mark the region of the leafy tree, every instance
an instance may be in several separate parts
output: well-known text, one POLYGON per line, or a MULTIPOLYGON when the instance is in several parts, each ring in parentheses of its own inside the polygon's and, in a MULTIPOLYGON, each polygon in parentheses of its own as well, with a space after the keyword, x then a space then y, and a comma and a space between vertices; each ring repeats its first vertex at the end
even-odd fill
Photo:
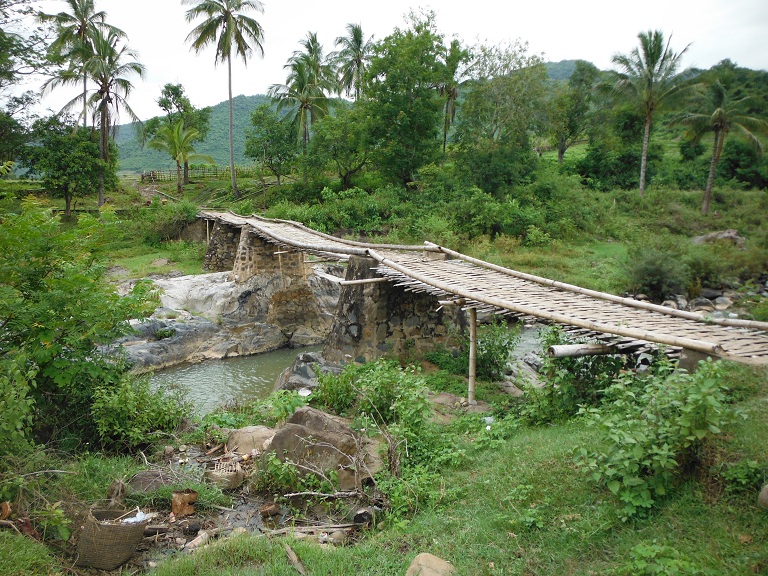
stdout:
POLYGON ((551 131, 551 138, 558 152, 558 163, 563 164, 565 151, 584 135, 591 101, 592 90, 599 76, 599 70, 591 63, 581 60, 576 60, 575 69, 566 84, 554 84, 550 115, 551 131))
MULTIPOLYGON (((205 141, 210 127, 211 108, 207 107, 200 109, 194 107, 184 92, 182 84, 167 84, 163 87, 160 97, 157 101, 158 106, 166 112, 165 118, 154 117, 144 122, 142 128, 137 129, 137 137, 141 145, 155 137, 162 126, 169 126, 183 119, 185 127, 194 128, 198 131, 194 141, 205 141)), ((189 184, 189 162, 183 162, 183 184, 189 184)))
POLYGON ((340 50, 329 55, 330 59, 335 63, 339 76, 339 86, 349 96, 353 95, 355 100, 359 100, 361 95, 363 82, 371 55, 373 46, 372 37, 366 40, 361 25, 351 23, 346 25, 347 35, 336 37, 335 44, 340 50))
POLYGON ((182 195, 182 165, 187 166, 189 162, 202 162, 212 164, 216 163, 210 156, 194 153, 194 142, 199 139, 199 131, 193 127, 185 127, 183 117, 172 124, 165 124, 159 128, 155 136, 148 144, 152 148, 166 152, 172 157, 176 164, 177 178, 177 194, 182 195))
POLYGON ((382 173, 407 185, 415 179, 416 170, 435 161, 439 152, 439 130, 442 104, 436 89, 443 77, 443 70, 440 59, 444 39, 434 29, 434 13, 427 13, 421 18, 411 14, 409 29, 396 29, 392 34, 376 45, 367 78, 364 101, 365 115, 368 119, 368 129, 371 143, 375 151, 374 162, 382 173))
POLYGON ((281 119, 269 104, 262 104, 251 115, 252 128, 246 131, 246 142, 245 155, 261 163, 277 178, 277 185, 281 186, 281 177, 289 172, 297 153, 295 126, 286 119, 281 119))
MULTIPOLYGON (((92 442, 95 437, 96 425, 91 410, 94 394, 98 389, 115 385, 123 376, 124 368, 113 352, 106 352, 102 348, 130 330, 128 319, 145 317, 153 307, 147 297, 147 286, 143 284, 129 296, 121 298, 104 279, 105 269, 95 257, 95 249, 112 231, 112 225, 83 215, 77 225, 62 227, 52 214, 31 200, 26 200, 20 213, 0 207, 0 307, 0 388, 9 389, 16 400, 23 403, 26 408, 20 412, 16 404, 0 404, 0 409, 13 411, 14 432, 0 425, 0 438, 23 437, 33 422, 37 439, 61 438, 73 433, 92 442)), ((0 422, 5 422, 6 414, 0 414, 0 422)), ((8 448, 3 442, 0 452, 8 448)))
POLYGON ((681 97, 690 86, 691 73, 687 71, 678 73, 683 56, 690 45, 686 46, 681 52, 675 53, 670 47, 671 35, 665 44, 663 33, 658 30, 639 33, 640 47, 634 49, 628 54, 615 54, 611 61, 621 69, 616 76, 614 87, 615 91, 622 96, 631 100, 643 111, 644 117, 643 146, 641 156, 639 191, 643 195, 646 187, 646 174, 651 126, 655 114, 673 103, 675 99, 681 97))
POLYGON ((228 71, 229 123, 229 139, 231 184, 234 197, 239 199, 234 162, 232 74, 231 62, 233 55, 240 56, 245 64, 255 47, 258 53, 263 54, 262 44, 264 33, 261 24, 245 13, 249 11, 263 12, 263 4, 258 0, 182 0, 183 4, 193 5, 186 13, 186 22, 191 22, 202 15, 205 19, 193 29, 187 37, 187 41, 191 41, 193 49, 198 53, 209 44, 216 44, 215 64, 226 60, 228 71))
POLYGON ((688 127, 685 136, 694 145, 699 143, 704 135, 711 132, 713 136, 713 145, 708 178, 700 211, 706 215, 709 211, 716 169, 720 161, 725 143, 730 135, 737 135, 744 139, 762 154, 762 144, 755 134, 768 135, 768 122, 763 119, 748 115, 745 109, 750 98, 731 99, 727 88, 717 79, 709 85, 704 92, 699 93, 694 103, 698 111, 683 114, 674 119, 672 123, 678 123, 688 127))
POLYGON ((50 64, 46 58, 45 47, 47 43, 46 30, 40 27, 30 29, 28 24, 34 12, 34 4, 26 0, 0 0, 0 97, 7 94, 6 90, 19 83, 20 79, 40 72, 44 72, 49 68, 50 64))
POLYGON ((312 144, 313 155, 328 159, 334 166, 341 182, 342 191, 352 187, 352 178, 363 170, 368 163, 369 153, 366 144, 366 125, 362 113, 362 108, 339 108, 335 115, 326 117, 318 124, 312 144))
POLYGON ((85 129, 76 130, 72 120, 55 116, 38 121, 33 128, 33 145, 27 147, 25 157, 33 173, 42 174, 44 187, 55 196, 63 197, 65 201, 65 217, 70 218, 72 200, 93 194, 97 190, 101 176, 104 172, 108 183, 114 185, 117 179, 116 172, 116 158, 112 154, 111 162, 106 171, 103 170, 97 135, 93 131, 85 129))
POLYGON ((516 43, 511 45, 478 47, 474 50, 476 57, 470 69, 472 76, 456 129, 457 159, 467 172, 471 180, 485 192, 497 194, 506 187, 521 181, 534 168, 535 158, 528 136, 543 120, 541 115, 547 82, 547 71, 540 56, 527 54, 527 44, 516 43))
POLYGON ((102 11, 96 12, 93 0, 65 0, 70 11, 62 11, 56 14, 38 13, 38 19, 42 22, 52 23, 55 28, 56 37, 48 50, 48 57, 55 62, 69 61, 70 70, 82 78, 82 118, 84 127, 87 122, 87 82, 88 76, 85 70, 85 65, 94 53, 93 38, 99 35, 112 34, 119 38, 125 37, 125 33, 120 29, 105 23, 106 12, 102 11))

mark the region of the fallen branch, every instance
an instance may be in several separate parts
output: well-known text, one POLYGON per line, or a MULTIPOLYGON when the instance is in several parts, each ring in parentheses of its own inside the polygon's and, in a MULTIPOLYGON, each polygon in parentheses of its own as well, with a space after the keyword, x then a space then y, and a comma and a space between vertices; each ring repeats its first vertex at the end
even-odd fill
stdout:
POLYGON ((262 528, 261 531, 266 534, 271 535, 289 534, 293 532, 304 533, 327 532, 331 532, 335 530, 348 530, 356 527, 356 525, 351 523, 349 524, 329 525, 307 526, 295 526, 287 528, 272 530, 262 528))
POLYGON ((12 528, 14 530, 19 534, 21 534, 21 532, 18 528, 14 523, 15 522, 4 520, 0 520, 0 527, 12 528))
POLYGON ((291 563, 302 576, 306 576, 307 572, 306 569, 301 561, 291 547, 286 543, 285 548, 288 557, 291 563))
POLYGON ((300 492, 284 494, 284 498, 303 497, 316 497, 332 499, 356 498, 369 499, 368 495, 361 491, 343 491, 331 493, 326 493, 310 491, 300 492))

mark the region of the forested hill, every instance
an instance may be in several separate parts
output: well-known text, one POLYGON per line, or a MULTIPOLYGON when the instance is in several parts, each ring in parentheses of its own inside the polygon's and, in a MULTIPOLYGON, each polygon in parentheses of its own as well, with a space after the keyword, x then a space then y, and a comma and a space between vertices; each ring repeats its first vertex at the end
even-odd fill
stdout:
MULTIPOLYGON (((174 163, 167 154, 146 147, 142 149, 136 139, 134 124, 118 125, 116 140, 119 151, 119 170, 139 172, 173 167, 174 163)), ((212 107, 210 129, 206 140, 196 145, 196 152, 212 156, 218 164, 224 166, 229 164, 228 124, 228 102, 224 101, 212 107)), ((234 115, 234 132, 235 164, 242 165, 251 161, 244 157, 245 142, 245 131, 249 124, 252 111, 264 102, 269 101, 268 97, 264 95, 245 96, 239 95, 233 99, 234 115)))
MULTIPOLYGON (((167 154, 146 147, 142 149, 136 138, 134 123, 118 126, 116 140, 119 151, 119 169, 123 171, 141 172, 156 169, 173 168, 174 164, 167 154)), ((228 125, 228 102, 224 101, 212 107, 210 130, 207 139, 196 147, 196 152, 212 156, 218 165, 224 166, 229 164, 228 125)), ((245 131, 249 124, 252 111, 261 104, 270 99, 265 95, 244 96, 240 95, 233 99, 234 109, 234 129, 235 163, 240 166, 252 162, 244 156, 245 142, 245 131)), ((549 77, 554 80, 565 80, 574 72, 576 60, 564 60, 559 62, 546 64, 549 77)))

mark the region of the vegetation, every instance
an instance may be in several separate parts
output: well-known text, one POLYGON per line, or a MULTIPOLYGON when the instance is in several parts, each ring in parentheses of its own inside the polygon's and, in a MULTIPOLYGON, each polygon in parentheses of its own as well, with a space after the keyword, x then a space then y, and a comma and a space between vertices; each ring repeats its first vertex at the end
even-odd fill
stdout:
MULTIPOLYGON (((311 32, 286 64, 287 78, 267 96, 234 98, 210 111, 194 109, 180 85, 166 84, 158 102, 164 114, 142 132, 167 154, 177 171, 177 182, 149 187, 116 175, 115 117, 142 71, 124 36, 90 0, 68 0, 68 12, 39 17, 54 39, 43 48, 43 32, 22 37, 11 32, 25 14, 25 3, 0 0, 0 91, 5 109, 0 117, 0 498, 42 535, 45 546, 0 526, 0 566, 11 573, 36 575, 72 571, 61 554, 77 512, 103 498, 110 483, 145 467, 172 434, 179 443, 221 442, 221 427, 278 424, 306 402, 350 418, 358 432, 381 439, 388 462, 366 493, 387 508, 351 545, 327 552, 304 540, 290 543, 313 574, 402 574, 413 555, 427 549, 452 561, 460 573, 744 574, 766 572, 768 547, 754 498, 768 477, 766 371, 711 361, 686 375, 655 356, 645 372, 623 355, 544 361, 541 389, 516 381, 526 394, 517 400, 500 389, 517 336, 501 322, 480 328, 477 395, 491 410, 483 415, 447 410, 449 422, 437 423, 429 397, 434 392, 466 393, 467 341, 459 334, 457 350, 437 349, 406 367, 388 358, 323 377, 309 400, 291 391, 217 410, 180 429, 188 408, 175 396, 129 373, 111 344, 157 304, 143 281, 128 296, 118 297, 106 271, 117 264, 133 279, 170 271, 199 272, 205 245, 179 239, 202 205, 296 220, 328 233, 400 243, 436 242, 501 265, 613 293, 645 293, 651 300, 698 296, 706 289, 730 290, 742 317, 766 320, 768 164, 761 154, 768 106, 768 74, 722 62, 710 70, 680 70, 685 50, 676 54, 658 30, 640 34, 640 48, 614 59, 619 71, 607 74, 580 60, 547 65, 521 41, 498 46, 447 41, 430 12, 409 15, 402 27, 376 42, 351 23, 330 54, 311 32), (95 132, 62 115, 31 124, 26 113, 34 97, 5 97, 23 64, 52 70, 51 87, 77 86, 71 110, 99 121, 95 132), (181 166, 194 161, 193 148, 231 166, 225 179, 182 179, 181 166), (693 245, 690 237, 730 228, 738 230, 740 241, 693 245), (257 167, 237 182, 235 160, 242 151, 257 167), (19 168, 42 180, 10 180, 19 168), (110 205, 91 215, 77 211, 103 205, 110 190, 110 205), (62 223, 51 209, 68 211, 62 223)), ((294 573, 278 540, 242 536, 160 564, 154 574, 294 573)), ((261 10, 259 2, 189 0, 188 20, 204 17, 188 37, 196 50, 216 42, 216 62, 260 52, 263 29, 246 12, 261 10)), ((266 456, 249 489, 280 495, 291 490, 334 490, 334 478, 302 477, 292 465, 266 456)), ((134 123, 119 134, 122 168, 154 169, 169 159, 138 157, 134 123)), ((229 497, 205 483, 195 483, 202 509, 231 505, 229 497)), ((130 505, 166 509, 171 487, 129 500, 130 505)), ((547 330, 543 345, 568 341, 559 330, 547 330)))

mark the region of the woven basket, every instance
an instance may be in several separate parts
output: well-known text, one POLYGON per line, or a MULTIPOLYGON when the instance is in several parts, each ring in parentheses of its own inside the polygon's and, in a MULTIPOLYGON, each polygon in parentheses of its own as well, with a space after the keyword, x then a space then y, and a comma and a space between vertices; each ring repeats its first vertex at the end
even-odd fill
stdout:
POLYGON ((122 511, 103 511, 93 510, 89 515, 79 538, 77 549, 78 560, 76 565, 107 570, 111 570, 126 562, 135 552, 137 547, 143 536, 144 529, 148 521, 140 522, 135 524, 111 523, 106 522, 122 517, 130 517, 133 513, 122 511))
POLYGON ((212 468, 207 469, 204 474, 204 479, 218 486, 223 490, 232 490, 238 488, 243 482, 245 478, 244 469, 236 462, 216 461, 212 468))

